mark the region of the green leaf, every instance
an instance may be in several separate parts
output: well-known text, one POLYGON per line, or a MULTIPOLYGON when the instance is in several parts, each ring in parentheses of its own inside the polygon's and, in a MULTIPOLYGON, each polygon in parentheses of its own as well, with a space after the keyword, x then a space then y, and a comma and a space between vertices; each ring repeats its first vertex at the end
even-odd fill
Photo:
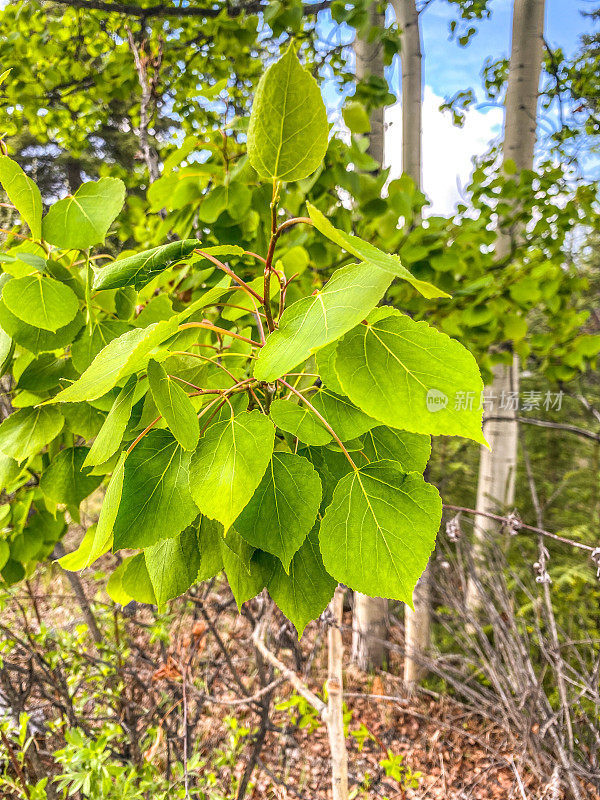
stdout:
POLYGON ((360 436, 378 424, 377 420, 364 413, 361 409, 356 407, 346 396, 339 396, 324 388, 308 398, 311 403, 326 420, 341 440, 345 442, 360 436))
POLYGON ((423 296, 428 299, 450 297, 447 293, 437 288, 428 282, 417 279, 402 265, 400 258, 396 255, 385 253, 369 243, 362 240, 358 237, 335 228, 317 208, 307 203, 309 214, 315 226, 322 234, 354 256, 389 275, 398 277, 408 282, 423 296))
POLYGON ((78 446, 61 450, 43 473, 40 480, 40 487, 44 495, 56 503, 64 503, 70 511, 72 516, 79 517, 78 511, 81 501, 90 495, 99 485, 102 480, 101 476, 90 475, 82 466, 89 451, 87 447, 78 446))
POLYGON ((311 532, 292 560, 288 575, 284 570, 282 564, 276 559, 263 552, 257 554, 255 558, 262 566, 267 578, 267 589, 272 599, 294 625, 300 637, 308 623, 319 617, 331 600, 338 582, 328 574, 324 567, 318 541, 318 524, 311 532))
POLYGON ((154 324, 143 329, 133 329, 110 342, 100 352, 78 380, 47 402, 75 402, 95 400, 108 392, 121 380, 146 366, 151 351, 176 332, 178 324, 177 317, 172 319, 154 324))
POLYGON ((88 441, 97 435, 101 429, 105 419, 104 415, 95 408, 86 403, 78 403, 74 404, 64 404, 61 408, 61 412, 65 418, 65 428, 74 434, 83 437, 84 440, 88 441))
POLYGON ((37 453, 54 439, 61 431, 64 425, 64 418, 58 409, 43 407, 18 409, 5 419, 0 426, 0 451, 6 455, 20 462, 37 453))
POLYGON ((113 527, 121 500, 124 475, 124 466, 127 455, 124 451, 120 457, 107 488, 97 525, 90 527, 94 528, 92 537, 85 536, 77 549, 66 556, 68 566, 63 564, 64 558, 59 561, 66 570, 74 571, 87 567, 111 549, 113 541, 113 527))
POLYGON ((399 314, 369 324, 358 326, 345 337, 338 347, 336 362, 337 373, 348 397, 368 414, 385 424, 417 433, 465 436, 486 445, 481 429, 483 410, 479 407, 483 385, 475 359, 461 344, 423 322, 416 322, 407 316, 399 314), (460 397, 471 397, 472 408, 457 408, 460 397))
POLYGON ((71 572, 77 571, 84 566, 91 552, 94 543, 96 532, 96 525, 89 525, 79 546, 76 550, 67 554, 58 560, 59 565, 64 569, 71 572))
POLYGON ((136 556, 130 556, 125 558, 116 568, 111 575, 106 586, 106 591, 110 598, 116 603, 125 606, 134 599, 124 590, 122 582, 126 570, 129 564, 136 556))
POLYGON ((78 373, 83 373, 90 365, 101 350, 111 341, 121 336, 131 330, 131 325, 121 320, 101 319, 93 324, 91 331, 86 327, 71 347, 71 355, 73 364, 78 373))
POLYGON ((5 285, 2 294, 2 300, 9 311, 15 316, 29 325, 43 329, 54 333, 72 322, 79 310, 79 302, 76 295, 68 286, 51 278, 45 277, 39 273, 13 279, 5 285))
POLYGON ((290 563, 314 524, 321 501, 322 493, 319 476, 307 459, 294 453, 275 452, 259 485, 249 502, 234 523, 235 529, 248 543, 277 557, 282 562, 285 572, 289 571, 290 563))
POLYGON ((337 351, 338 341, 335 341, 321 349, 317 352, 315 358, 317 371, 324 386, 338 395, 344 395, 344 391, 335 371, 335 362, 337 351))
POLYGON ((191 457, 190 472, 190 489, 198 507, 203 514, 222 523, 226 533, 248 502, 257 488, 268 466, 274 447, 275 429, 270 419, 257 410, 249 413, 244 412, 227 420, 211 425, 201 437, 197 448, 191 457))
POLYGON ((200 564, 200 555, 196 528, 192 526, 187 528, 175 537, 161 541, 145 550, 144 554, 147 568, 154 591, 156 602, 160 605, 184 593, 196 581, 200 564))
POLYGON ((43 220, 42 229, 43 238, 52 245, 65 250, 72 249, 83 250, 103 242, 110 226, 121 210, 125 197, 125 186, 120 179, 106 177, 94 182, 88 182, 81 185, 73 195, 60 200, 52 206, 43 220))
POLYGON ((120 445, 128 422, 130 418, 134 395, 137 384, 137 376, 131 376, 119 393, 96 438, 84 462, 84 466, 96 466, 105 462, 116 452, 120 445))
POLYGON ((159 412, 164 418, 171 431, 181 446, 187 450, 193 450, 198 443, 199 435, 199 423, 197 414, 188 395, 180 385, 166 373, 165 369, 157 362, 151 359, 148 364, 147 374, 152 396, 159 412))
POLYGON ((46 390, 58 388, 59 382, 62 378, 72 378, 75 374, 69 359, 57 359, 53 354, 42 354, 29 363, 18 379, 17 385, 20 390, 27 390, 39 394, 46 390))
POLYGON ((405 472, 423 472, 431 455, 431 440, 429 436, 405 431, 400 431, 384 426, 378 426, 367 432, 362 438, 365 453, 370 461, 390 460, 398 463, 405 472))
POLYGON ((353 101, 346 104, 342 110, 343 119, 350 131, 355 134, 365 134, 370 132, 371 128, 369 117, 363 104, 359 102, 353 101))
POLYGON ((190 454, 182 449, 168 430, 151 430, 129 454, 125 463, 124 479, 121 502, 114 525, 114 548, 119 549, 130 547, 139 548, 150 546, 163 539, 177 535, 194 520, 198 513, 188 488, 188 473, 190 454))
POLYGON ((325 287, 314 295, 295 302, 284 311, 278 329, 270 334, 255 363, 254 374, 258 380, 271 382, 291 370, 321 348, 340 337, 362 321, 384 295, 392 279, 391 275, 366 264, 353 264, 335 271, 325 287))
POLYGON ((0 452, 0 490, 6 490, 10 485, 14 481, 18 478, 22 470, 22 469, 16 460, 0 452))
POLYGON ((292 434, 305 444, 318 446, 326 444, 333 440, 331 435, 316 416, 305 404, 301 404, 291 399, 277 399, 270 405, 270 415, 274 423, 282 430, 292 434))
POLYGON ((0 181, 11 203, 15 206, 22 218, 29 227, 33 238, 40 239, 42 234, 42 201, 40 192, 37 186, 24 172, 17 163, 6 156, 0 156, 0 181))
POLYGON ((145 286, 155 277, 168 267, 192 253, 194 249, 200 246, 199 240, 193 239, 173 242, 113 262, 103 267, 94 269, 94 276, 93 289, 98 290, 105 290, 118 288, 126 286, 132 286, 139 290, 145 286))
POLYGON ((153 605, 157 602, 151 580, 143 553, 139 553, 128 562, 121 579, 121 585, 124 592, 132 599, 138 602, 153 605))
POLYGON ((210 519, 206 517, 201 517, 197 532, 200 557, 200 561, 196 580, 200 582, 215 577, 223 568, 223 559, 221 551, 221 542, 223 539, 223 527, 218 521, 210 519))
POLYGON ((257 595, 266 586, 266 576, 263 566, 259 560, 252 558, 254 549, 243 540, 232 527, 225 538, 221 538, 220 546, 225 572, 239 610, 244 603, 257 595))
POLYGON ((281 59, 269 67, 260 80, 255 94, 248 130, 248 158, 260 177, 276 180, 293 181, 301 180, 311 174, 321 165, 327 149, 329 128, 326 109, 317 83, 308 71, 302 68, 292 43, 281 59))
POLYGON ((332 502, 326 511, 319 532, 320 547, 326 570, 339 581, 353 589, 369 595, 398 599, 412 606, 412 595, 415 584, 425 568, 434 546, 442 511, 442 504, 437 490, 416 473, 404 474, 393 461, 379 461, 367 465, 343 478, 335 489, 332 502))
POLYGON ((13 338, 16 343, 33 353, 41 353, 61 349, 70 344, 86 322, 79 311, 70 323, 53 333, 33 326, 23 321, 9 311, 4 302, 0 299, 0 327, 13 338))

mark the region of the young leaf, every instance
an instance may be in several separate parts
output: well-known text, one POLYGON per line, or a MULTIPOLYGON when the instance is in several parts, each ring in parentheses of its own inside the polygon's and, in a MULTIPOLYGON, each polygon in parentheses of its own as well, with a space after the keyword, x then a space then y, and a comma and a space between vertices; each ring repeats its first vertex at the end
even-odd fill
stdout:
POLYGON ((461 344, 431 327, 425 321, 417 322, 404 315, 394 315, 366 325, 359 325, 345 337, 337 349, 336 370, 347 396, 368 414, 385 424, 412 432, 428 434, 461 435, 486 445, 481 428, 483 410, 479 407, 483 385, 475 359, 461 344), (463 408, 457 407, 459 397, 471 397, 471 404, 463 408))
POLYGON ((362 438, 364 446, 364 452, 370 461, 390 460, 398 463, 404 472, 423 472, 431 454, 431 441, 430 436, 397 430, 384 426, 378 426, 367 432, 362 438))
POLYGON ((328 126, 326 109, 317 83, 308 71, 302 68, 292 42, 287 51, 279 61, 269 67, 260 80, 255 94, 248 130, 248 158, 260 177, 274 180, 297 181, 309 176, 321 165, 328 145, 328 126))
POLYGON ((65 428, 69 431, 77 436, 81 436, 86 442, 98 435, 105 420, 104 415, 95 408, 86 403, 76 403, 74 404, 64 404, 61 408, 61 412, 65 418, 65 428))
POLYGON ((391 276, 396 276, 408 282, 423 296, 428 299, 450 297, 447 293, 437 288, 428 282, 417 279, 403 266, 398 256, 381 251, 373 245, 362 240, 358 237, 335 228, 320 211, 309 203, 307 203, 309 214, 315 226, 322 234, 354 256, 374 267, 385 272, 391 276))
POLYGON ((73 365, 79 374, 83 373, 90 365, 101 350, 111 341, 121 336, 131 330, 131 326, 126 321, 101 318, 92 324, 91 333, 87 326, 74 342, 71 348, 71 354, 73 365))
POLYGON ((275 452, 259 485, 249 502, 234 523, 235 529, 248 543, 277 557, 288 573, 291 560, 300 547, 314 524, 321 501, 322 491, 319 476, 307 459, 294 453, 275 452))
POLYGON ((226 533, 256 490, 266 470, 273 452, 275 431, 272 421, 257 410, 249 413, 243 413, 224 421, 211 425, 200 439, 198 446, 192 456, 190 467, 190 489, 197 506, 203 514, 222 523, 226 533))
POLYGON ((318 541, 318 526, 315 526, 293 558, 287 575, 279 560, 263 552, 258 553, 255 558, 262 566, 267 578, 267 589, 272 599, 294 625, 300 638, 308 622, 319 617, 332 598, 338 582, 328 574, 324 567, 318 541))
POLYGON ((137 380, 136 376, 131 376, 117 397, 85 459, 84 466, 96 466, 105 462, 116 452, 120 445, 128 422, 130 417, 137 380))
POLYGON ((292 434, 305 444, 316 446, 324 445, 332 441, 332 437, 323 424, 305 404, 300 404, 294 400, 281 398, 274 401, 270 407, 270 415, 274 423, 282 430, 292 434))
POLYGON ((40 481, 40 487, 44 495, 56 503, 62 503, 67 506, 72 516, 78 518, 79 514, 78 510, 80 503, 96 489, 102 480, 101 476, 89 475, 82 466, 89 451, 87 447, 78 446, 61 450, 50 463, 48 467, 42 474, 40 481))
POLYGON ((74 194, 56 202, 49 210, 42 223, 42 232, 44 240, 62 250, 77 249, 82 250, 103 242, 110 226, 121 210, 125 197, 125 186, 120 179, 106 177, 94 182, 83 183, 74 194))
POLYGON ((128 454, 124 451, 120 457, 109 482, 91 544, 86 541, 85 537, 77 550, 69 554, 69 566, 64 568, 72 570, 77 570, 87 567, 111 549, 113 541, 113 527, 121 501, 124 475, 124 465, 128 454))
POLYGON ((151 430, 129 454, 126 461, 121 501, 114 525, 114 548, 119 549, 130 547, 139 548, 148 547, 163 539, 177 535, 194 520, 198 513, 188 488, 188 473, 190 454, 182 449, 168 430, 151 430))
POLYGON ((244 602, 256 596, 266 586, 266 577, 263 565, 260 561, 252 557, 254 549, 243 540, 232 527, 228 532, 226 538, 221 538, 220 544, 225 573, 239 610, 244 602))
POLYGON ((196 581, 200 564, 200 555, 196 528, 192 526, 187 528, 175 537, 161 541, 145 550, 144 553, 147 569, 157 602, 160 605, 182 594, 196 581))
POLYGON ((152 396, 159 412, 164 418, 171 431, 181 446, 187 450, 193 450, 198 443, 199 435, 199 423, 197 414, 188 395, 180 385, 166 373, 165 369, 157 362, 151 359, 148 364, 147 374, 152 396))
POLYGON ((193 239, 173 242, 113 262, 105 266, 94 269, 94 276, 93 289, 98 290, 108 290, 128 286, 132 286, 139 290, 149 283, 152 279, 172 264, 192 253, 194 249, 200 246, 199 240, 193 239))
POLYGON ((55 333, 59 329, 64 327, 73 321, 79 309, 79 302, 74 292, 66 285, 51 278, 45 277, 39 273, 10 280, 3 288, 2 297, 3 303, 12 314, 29 325, 55 333))
POLYGON ((217 521, 203 516, 200 520, 197 532, 200 561, 196 578, 198 582, 207 580, 216 576, 223 568, 223 559, 221 551, 221 542, 223 539, 223 529, 221 524, 217 521))
POLYGON ((17 163, 2 154, 0 158, 0 181, 8 197, 30 229, 33 239, 40 239, 42 227, 42 201, 40 192, 37 186, 24 172, 17 163))
POLYGON ((64 418, 58 409, 43 407, 30 407, 17 410, 5 419, 0 426, 0 451, 6 455, 21 463, 31 456, 37 453, 60 433, 64 425, 64 418))
POLYGON ((379 461, 367 465, 343 478, 334 491, 332 501, 325 513, 319 532, 320 547, 326 570, 339 581, 364 594, 401 600, 412 606, 412 595, 415 584, 425 568, 433 548, 441 517, 442 505, 437 490, 416 473, 404 474, 393 461, 379 461))
POLYGON ((78 311, 73 320, 63 327, 58 329, 55 333, 35 327, 20 319, 9 311, 4 302, 0 299, 0 325, 16 343, 33 353, 47 352, 61 349, 72 342, 85 323, 83 315, 78 311))
POLYGON ((295 302, 284 311, 278 329, 270 334, 255 363, 254 374, 257 379, 270 382, 283 375, 305 360, 314 352, 340 337, 362 321, 381 299, 392 281, 392 276, 365 264, 352 264, 335 271, 325 287, 314 295, 295 302))
POLYGON ((121 578, 121 585, 124 592, 132 599, 138 602, 153 605, 157 603, 153 587, 144 556, 144 553, 140 553, 129 560, 121 578))
POLYGON ((310 402, 326 420, 342 441, 346 442, 360 436, 378 424, 377 420, 370 417, 357 407, 345 396, 339 396, 326 389, 322 389, 309 398, 310 402))
POLYGON ((335 362, 337 351, 338 341, 335 341, 319 350, 315 355, 316 367, 318 373, 324 386, 333 392, 338 395, 343 395, 344 391, 335 371, 335 362))
POLYGON ((50 402, 75 402, 95 400, 108 392, 121 380, 146 366, 150 352, 156 347, 176 332, 178 324, 177 317, 154 324, 142 329, 133 329, 113 340, 103 348, 79 379, 52 398, 50 402))

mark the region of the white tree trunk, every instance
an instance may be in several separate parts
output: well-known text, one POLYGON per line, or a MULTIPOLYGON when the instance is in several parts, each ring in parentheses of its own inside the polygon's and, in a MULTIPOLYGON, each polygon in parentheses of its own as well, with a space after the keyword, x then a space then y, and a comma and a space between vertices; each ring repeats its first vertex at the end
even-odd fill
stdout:
POLYGON ((412 178, 417 188, 421 189, 422 177, 422 52, 419 19, 415 0, 393 0, 396 21, 402 32, 401 47, 402 87, 402 171, 412 178))
MULTIPOLYGON (((383 51, 381 43, 370 41, 369 30, 366 30, 363 35, 358 35, 354 43, 354 50, 356 61, 355 75, 359 81, 366 79, 370 75, 380 78, 384 78, 383 51)), ((369 136, 369 145, 368 152, 379 165, 383 165, 384 155, 384 110, 382 106, 371 110, 369 116, 371 128, 369 136)), ((372 2, 369 8, 368 29, 375 28, 383 28, 385 24, 384 14, 378 12, 379 2, 372 2)))
MULTIPOLYGON (((532 169, 537 126, 537 109, 543 47, 545 0, 515 0, 513 13, 512 44, 508 85, 505 104, 504 159, 512 159, 517 170, 532 169)), ((507 417, 506 421, 484 421, 484 432, 492 451, 482 448, 479 470, 476 511, 486 513, 497 513, 499 509, 509 508, 514 502, 515 475, 517 463, 518 434, 515 409, 500 407, 502 398, 507 398, 507 392, 519 392, 519 358, 514 354, 511 365, 499 365, 495 368, 493 382, 486 393, 493 401, 488 405, 489 415, 507 417)), ((475 559, 481 559, 484 536, 498 528, 479 515, 475 524, 475 559)), ((514 232, 499 229, 495 255, 500 261, 511 253, 514 232)), ((468 604, 472 611, 478 608, 478 593, 472 581, 468 588, 468 604)))
MULTIPOLYGON (((392 0, 397 23, 402 32, 401 48, 402 84, 402 171, 411 177, 417 189, 421 190, 422 178, 422 51, 419 18, 415 0, 392 0)), ((423 677, 424 671, 419 662, 419 655, 427 652, 430 641, 430 572, 428 567, 415 588, 413 596, 414 611, 405 606, 405 646, 404 679, 409 687, 423 677)))
POLYGON ((328 631, 328 678, 326 686, 328 695, 328 705, 326 713, 326 719, 331 755, 332 777, 332 800, 348 800, 348 769, 346 743, 344 733, 343 708, 343 646, 341 628, 343 608, 344 590, 338 586, 330 605, 333 619, 328 631))
MULTIPOLYGON (((354 598, 352 659, 363 670, 383 667, 387 660, 387 652, 383 642, 387 637, 388 602, 382 598, 372 598, 355 591, 354 598)), ((369 41, 368 30, 354 41, 354 49, 356 60, 356 78, 361 81, 371 75, 383 78, 384 72, 382 47, 380 43, 369 41)), ((372 109, 369 115, 371 130, 369 136, 369 154, 380 166, 384 162, 384 108, 372 109)), ((371 2, 369 9, 368 28, 383 27, 385 23, 384 15, 378 12, 378 2, 371 2)))

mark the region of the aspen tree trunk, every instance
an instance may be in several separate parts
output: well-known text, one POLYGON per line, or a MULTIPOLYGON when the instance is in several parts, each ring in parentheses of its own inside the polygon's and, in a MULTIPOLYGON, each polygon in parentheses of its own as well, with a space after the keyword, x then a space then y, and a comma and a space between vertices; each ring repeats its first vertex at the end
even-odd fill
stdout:
MULTIPOLYGON (((387 636, 388 602, 382 598, 373 598, 358 592, 354 592, 352 660, 364 671, 381 667, 387 662, 387 652, 384 642, 387 636)), ((359 81, 371 75, 383 78, 384 72, 382 47, 380 43, 371 41, 367 30, 363 36, 357 35, 354 45, 356 61, 356 76, 359 81)), ((369 154, 380 166, 384 163, 384 108, 372 109, 370 115, 369 154)), ((378 12, 378 2, 371 2, 369 10, 368 29, 381 28, 385 25, 384 15, 378 12)))
MULTIPOLYGON (((393 0, 396 21, 402 32, 401 48, 402 84, 402 172, 410 176, 420 191, 422 182, 422 52, 419 19, 415 0, 393 0)), ((422 677, 424 671, 418 661, 418 655, 428 650, 430 638, 430 575, 428 567, 418 582, 413 595, 414 611, 405 605, 405 646, 404 679, 407 685, 411 686, 422 677)))
POLYGON ((332 800, 348 800, 348 775, 347 752, 344 732, 343 709, 343 646, 341 630, 344 595, 344 591, 339 585, 330 604, 330 610, 333 618, 328 631, 328 678, 326 686, 328 695, 328 705, 326 713, 326 720, 331 756, 332 778, 332 800))
MULTIPOLYGON (((545 0, 515 0, 513 9, 512 48, 505 106, 504 141, 503 151, 504 159, 511 159, 515 164, 518 172, 524 169, 532 169, 537 126, 537 109, 543 47, 545 0)), ((492 451, 482 448, 479 470, 476 511, 493 514, 514 504, 514 493, 518 437, 517 409, 500 408, 501 398, 508 398, 508 392, 519 392, 519 358, 513 354, 511 365, 496 365, 489 395, 493 404, 489 414, 508 417, 508 421, 484 421, 484 432, 492 451)), ((485 535, 498 529, 480 516, 475 516, 475 559, 481 559, 485 535)), ((495 254, 499 260, 508 257, 511 251, 514 232, 499 229, 495 254)), ((477 589, 471 580, 468 589, 467 604, 475 612, 480 604, 477 589)))

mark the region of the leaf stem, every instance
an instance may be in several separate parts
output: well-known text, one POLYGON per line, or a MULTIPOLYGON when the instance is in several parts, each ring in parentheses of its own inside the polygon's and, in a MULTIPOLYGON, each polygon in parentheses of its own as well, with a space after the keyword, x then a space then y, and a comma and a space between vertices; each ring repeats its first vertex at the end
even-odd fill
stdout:
POLYGON ((237 282, 241 288, 254 297, 262 304, 264 303, 264 299, 232 270, 222 262, 213 256, 199 249, 195 249, 194 252, 205 258, 222 270, 237 282))
POLYGON ((262 345, 258 342, 233 332, 219 327, 207 322, 192 322, 188 323, 185 323, 179 326, 179 331, 195 327, 197 327, 211 330, 224 336, 229 336, 240 340, 250 344, 256 347, 261 347, 262 345))
POLYGON ((139 442, 152 428, 157 422, 161 419, 162 415, 160 415, 150 423, 139 435, 132 443, 127 450, 127 454, 130 454, 131 452, 139 442))
POLYGON ((278 379, 279 384, 280 383, 299 398, 315 415, 321 422, 336 441, 352 467, 354 471, 359 471, 355 463, 339 437, 331 426, 315 407, 301 394, 301 392, 281 378, 278 379))

